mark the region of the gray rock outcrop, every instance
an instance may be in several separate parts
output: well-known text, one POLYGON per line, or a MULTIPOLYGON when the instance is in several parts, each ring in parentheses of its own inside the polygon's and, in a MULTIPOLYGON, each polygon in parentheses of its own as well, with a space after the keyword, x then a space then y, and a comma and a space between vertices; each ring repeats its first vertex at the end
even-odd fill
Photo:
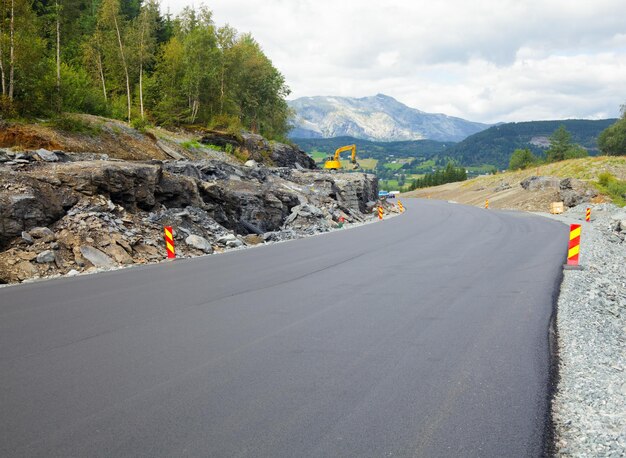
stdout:
POLYGON ((247 166, 213 159, 136 162, 105 160, 94 155, 54 152, 60 161, 48 162, 34 153, 21 153, 24 163, 15 163, 15 153, 5 155, 12 160, 0 163, 0 283, 21 281, 25 279, 85 270, 91 267, 110 268, 122 265, 158 262, 166 257, 163 239, 163 226, 174 226, 177 257, 185 257, 267 242, 286 240, 334 229, 341 217, 348 224, 368 219, 377 197, 377 181, 375 175, 315 170, 313 162, 297 148, 268 142, 251 134, 246 136, 247 146, 237 139, 239 147, 254 148, 259 159, 247 166), (287 165, 283 167, 271 167, 267 164, 287 165))
POLYGON ((530 191, 542 190, 547 189, 559 190, 560 181, 558 178, 543 176, 531 176, 531 177, 524 179, 520 184, 523 189, 530 191))
POLYGON ((585 202, 590 202, 592 198, 597 196, 597 191, 584 184, 579 180, 567 178, 560 181, 559 186, 559 197, 566 207, 574 207, 585 202))

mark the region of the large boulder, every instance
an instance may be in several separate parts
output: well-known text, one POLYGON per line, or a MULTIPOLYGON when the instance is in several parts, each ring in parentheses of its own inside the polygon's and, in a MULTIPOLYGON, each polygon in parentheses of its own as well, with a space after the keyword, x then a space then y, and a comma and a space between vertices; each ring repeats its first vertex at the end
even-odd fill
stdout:
POLYGON ((592 198, 597 196, 597 191, 583 183, 582 181, 571 178, 567 178, 560 181, 559 188, 559 197, 566 207, 571 208, 585 202, 590 202, 592 198))
POLYGON ((213 252, 213 249, 209 241, 203 237, 194 234, 188 235, 185 240, 185 243, 190 246, 197 249, 209 254, 213 252))
POLYGON ((560 185, 560 181, 558 178, 545 176, 532 176, 523 180, 520 184, 523 189, 530 191, 535 191, 540 190, 551 189, 558 190, 560 185))

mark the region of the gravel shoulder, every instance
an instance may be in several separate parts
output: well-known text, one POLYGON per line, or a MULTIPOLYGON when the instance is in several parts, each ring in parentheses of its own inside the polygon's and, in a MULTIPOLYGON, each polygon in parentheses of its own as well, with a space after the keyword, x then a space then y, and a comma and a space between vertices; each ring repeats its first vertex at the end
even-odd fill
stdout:
POLYGON ((559 216, 545 215, 564 222, 582 224, 580 264, 585 268, 581 271, 565 271, 557 308, 558 356, 558 385, 552 401, 552 410, 555 438, 554 452, 558 456, 591 456, 622 457, 626 455, 626 211, 610 204, 592 205, 592 222, 583 222, 587 205, 580 205, 559 216))

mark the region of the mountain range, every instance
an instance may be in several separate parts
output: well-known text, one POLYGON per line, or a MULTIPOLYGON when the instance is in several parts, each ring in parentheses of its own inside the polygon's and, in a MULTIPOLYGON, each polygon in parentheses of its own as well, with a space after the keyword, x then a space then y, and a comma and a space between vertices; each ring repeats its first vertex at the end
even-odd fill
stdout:
POLYGON ((361 98, 326 96, 304 97, 287 102, 295 113, 294 128, 288 136, 293 139, 302 138, 329 138, 343 136, 349 136, 372 141, 396 141, 415 140, 460 141, 471 135, 486 129, 491 125, 468 121, 460 118, 439 114, 428 113, 407 106, 393 98, 382 94, 361 98))
POLYGON ((567 120, 535 121, 500 124, 475 134, 456 144, 448 147, 441 154, 454 159, 457 163, 469 166, 476 166, 486 164, 493 165, 500 169, 508 167, 511 155, 515 149, 529 149, 536 155, 542 158, 550 143, 549 138, 562 124, 571 135, 571 141, 587 149, 590 155, 598 155, 597 138, 602 131, 614 123, 616 119, 593 120, 575 119, 567 120))

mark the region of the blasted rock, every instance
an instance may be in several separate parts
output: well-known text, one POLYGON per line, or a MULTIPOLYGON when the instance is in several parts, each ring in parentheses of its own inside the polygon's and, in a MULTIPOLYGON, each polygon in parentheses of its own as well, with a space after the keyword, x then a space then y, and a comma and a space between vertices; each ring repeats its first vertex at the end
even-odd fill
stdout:
POLYGON ((558 178, 542 176, 532 176, 523 180, 520 184, 522 188, 529 191, 533 191, 549 189, 553 189, 557 190, 560 186, 560 181, 558 178))
POLYGON ((202 237, 197 235, 192 234, 185 238, 185 243, 190 246, 194 248, 198 249, 208 254, 212 253, 213 249, 210 243, 206 239, 202 237))
POLYGON ((34 227, 27 232, 33 238, 38 239, 42 239, 45 241, 50 241, 56 239, 55 235, 53 231, 47 227, 34 227))
POLYGON ((11 183, 19 179, 22 183, 17 191, 10 188, 0 188, 0 244, 21 235, 22 231, 27 231, 33 227, 50 225, 62 217, 65 213, 65 208, 69 208, 78 201, 78 197, 67 190, 59 189, 52 185, 28 176, 0 172, 0 182, 11 183))
POLYGON ((116 263, 106 254, 100 250, 91 246, 82 246, 79 248, 82 256, 92 264, 97 267, 103 267, 108 268, 115 267, 116 263))
POLYGON ((55 153, 43 148, 40 149, 35 151, 36 156, 42 161, 49 162, 57 162, 59 161, 59 157, 55 153))
POLYGON ((54 251, 50 250, 45 250, 37 255, 36 260, 36 262, 41 264, 54 262, 56 258, 54 251))
POLYGON ((72 188, 76 192, 90 196, 101 194, 109 197, 111 201, 124 207, 129 210, 139 209, 150 209, 156 204, 155 191, 161 179, 162 171, 160 165, 125 162, 91 161, 58 164, 55 169, 56 175, 62 185, 72 188))
POLYGON ((115 243, 111 243, 105 250, 106 254, 112 257, 118 264, 128 265, 134 263, 133 259, 123 247, 115 243))

